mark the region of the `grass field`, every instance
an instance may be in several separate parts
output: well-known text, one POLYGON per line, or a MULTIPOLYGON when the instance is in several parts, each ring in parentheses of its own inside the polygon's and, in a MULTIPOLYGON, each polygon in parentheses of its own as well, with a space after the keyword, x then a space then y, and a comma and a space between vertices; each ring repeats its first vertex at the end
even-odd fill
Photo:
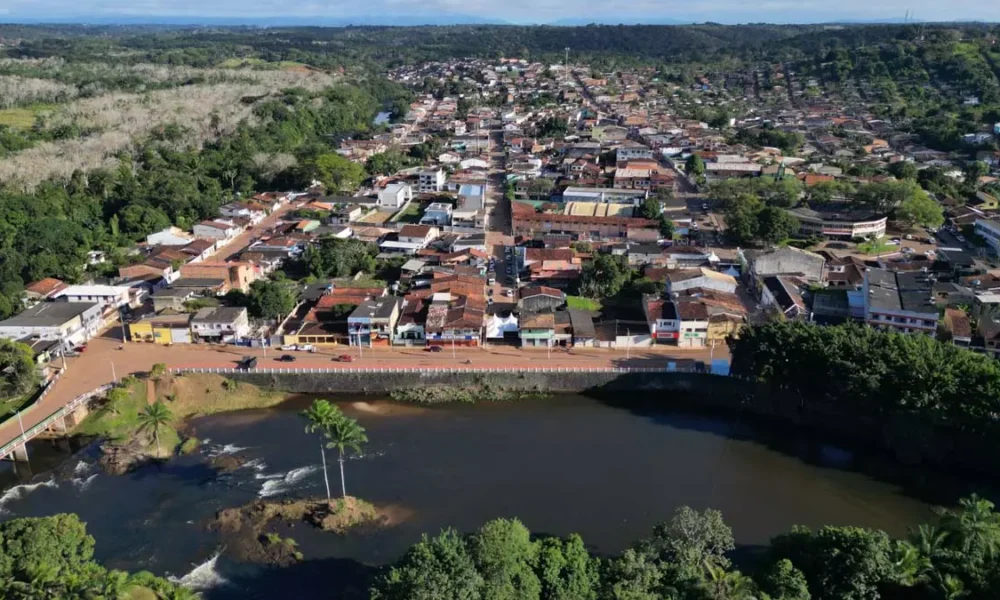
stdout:
POLYGON ((18 411, 20 409, 31 400, 32 396, 31 394, 1 403, 0 404, 0 423, 1 423, 14 416, 18 411))
POLYGON ((419 202, 411 201, 407 206, 405 210, 398 213, 393 217, 393 221, 402 223, 415 224, 419 222, 423 215, 424 211, 422 206, 419 202))
POLYGON ((45 104, 31 105, 33 106, 12 108, 0 110, 0 125, 6 126, 19 129, 28 129, 34 126, 39 114, 52 111, 57 105, 45 104))
MULTIPOLYGON (((285 394, 260 389, 248 384, 227 383, 224 378, 214 375, 192 375, 180 377, 167 377, 155 383, 156 399, 163 402, 173 415, 172 426, 163 429, 160 433, 161 456, 170 456, 180 447, 183 440, 177 430, 187 418, 230 411, 274 406, 285 399, 285 394)), ((134 439, 139 437, 140 422, 139 415, 147 405, 147 383, 144 378, 129 382, 126 389, 129 395, 116 408, 116 412, 104 407, 94 410, 77 428, 75 433, 98 436, 118 441, 134 439)), ((142 439, 144 450, 152 454, 156 451, 152 439, 142 439)))
POLYGON ((573 309, 593 311, 598 311, 603 307, 599 301, 587 298, 576 296, 567 296, 567 304, 568 308, 573 309))

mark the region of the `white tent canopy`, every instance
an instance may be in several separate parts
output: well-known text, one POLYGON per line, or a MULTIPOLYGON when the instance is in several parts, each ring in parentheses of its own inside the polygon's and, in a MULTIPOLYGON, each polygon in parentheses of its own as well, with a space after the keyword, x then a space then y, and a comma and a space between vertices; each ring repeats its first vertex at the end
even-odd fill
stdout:
POLYGON ((518 319, 512 314, 505 318, 494 315, 491 316, 487 324, 487 339, 503 338, 506 332, 519 332, 518 319))

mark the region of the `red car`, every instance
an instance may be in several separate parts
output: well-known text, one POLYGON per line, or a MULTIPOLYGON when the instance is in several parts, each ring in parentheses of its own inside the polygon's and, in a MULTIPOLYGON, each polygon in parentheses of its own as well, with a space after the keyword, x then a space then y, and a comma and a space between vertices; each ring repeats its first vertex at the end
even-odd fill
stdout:
POLYGON ((75 348, 75 352, 80 353, 81 353, 85 352, 87 348, 86 344, 79 346, 75 348))
POLYGON ((337 361, 341 362, 345 362, 349 363, 354 361, 354 357, 352 355, 348 355, 344 354, 346 355, 341 355, 336 358, 337 361))

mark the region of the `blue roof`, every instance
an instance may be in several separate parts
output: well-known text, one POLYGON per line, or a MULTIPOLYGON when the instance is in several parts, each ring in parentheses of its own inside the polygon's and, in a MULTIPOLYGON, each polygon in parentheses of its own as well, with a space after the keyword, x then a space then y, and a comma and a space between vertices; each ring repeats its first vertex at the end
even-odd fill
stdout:
POLYGON ((480 185, 472 184, 461 184, 458 194, 464 196, 479 196, 484 194, 484 186, 480 185))

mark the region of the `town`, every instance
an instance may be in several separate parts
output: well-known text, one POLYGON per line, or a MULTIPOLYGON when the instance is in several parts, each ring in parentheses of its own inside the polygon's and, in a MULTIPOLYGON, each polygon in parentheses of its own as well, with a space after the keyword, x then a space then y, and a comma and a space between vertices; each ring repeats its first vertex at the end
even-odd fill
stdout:
MULTIPOLYGON (((830 323, 854 320, 907 333, 931 335, 984 352, 994 352, 1000 339, 1000 272, 995 256, 1000 244, 996 177, 1000 152, 980 150, 964 164, 892 130, 892 124, 852 109, 850 102, 810 95, 816 84, 781 71, 762 74, 780 83, 758 99, 751 117, 709 123, 680 115, 749 100, 704 77, 689 86, 661 83, 642 70, 599 74, 580 66, 471 59, 394 70, 390 77, 415 89, 416 99, 399 121, 369 139, 344 139, 337 153, 355 164, 385 163, 388 168, 356 190, 333 190, 318 181, 307 190, 261 193, 224 204, 216 218, 197 223, 188 232, 172 227, 149 235, 135 251, 137 259, 111 279, 71 285, 50 277, 26 285, 27 309, 0 323, 0 336, 30 344, 40 364, 82 353, 91 339, 110 329, 127 343, 172 345, 208 343, 272 349, 272 358, 293 363, 297 350, 324 351, 347 363, 373 348, 425 348, 427 352, 488 347, 634 350, 652 348, 711 351, 691 358, 726 357, 725 340, 744 324, 776 317, 830 323), (967 203, 925 192, 913 182, 927 172, 946 181, 963 181, 976 191, 967 203), (753 216, 734 200, 747 193, 762 197, 753 216), (735 127, 737 141, 720 130, 735 127)), ((1000 137, 1000 122, 989 132, 970 132, 970 144, 981 145, 1000 137)))
POLYGON ((0 568, 0 590, 69 598, 74 584, 104 590, 77 596, 471 598, 516 588, 524 598, 959 598, 996 598, 1000 523, 989 496, 1000 408, 1000 29, 988 23, 900 24, 300 27, 0 26, 0 461, 0 548, 15 558, 0 568), (98 564, 84 523, 102 543, 98 564))

